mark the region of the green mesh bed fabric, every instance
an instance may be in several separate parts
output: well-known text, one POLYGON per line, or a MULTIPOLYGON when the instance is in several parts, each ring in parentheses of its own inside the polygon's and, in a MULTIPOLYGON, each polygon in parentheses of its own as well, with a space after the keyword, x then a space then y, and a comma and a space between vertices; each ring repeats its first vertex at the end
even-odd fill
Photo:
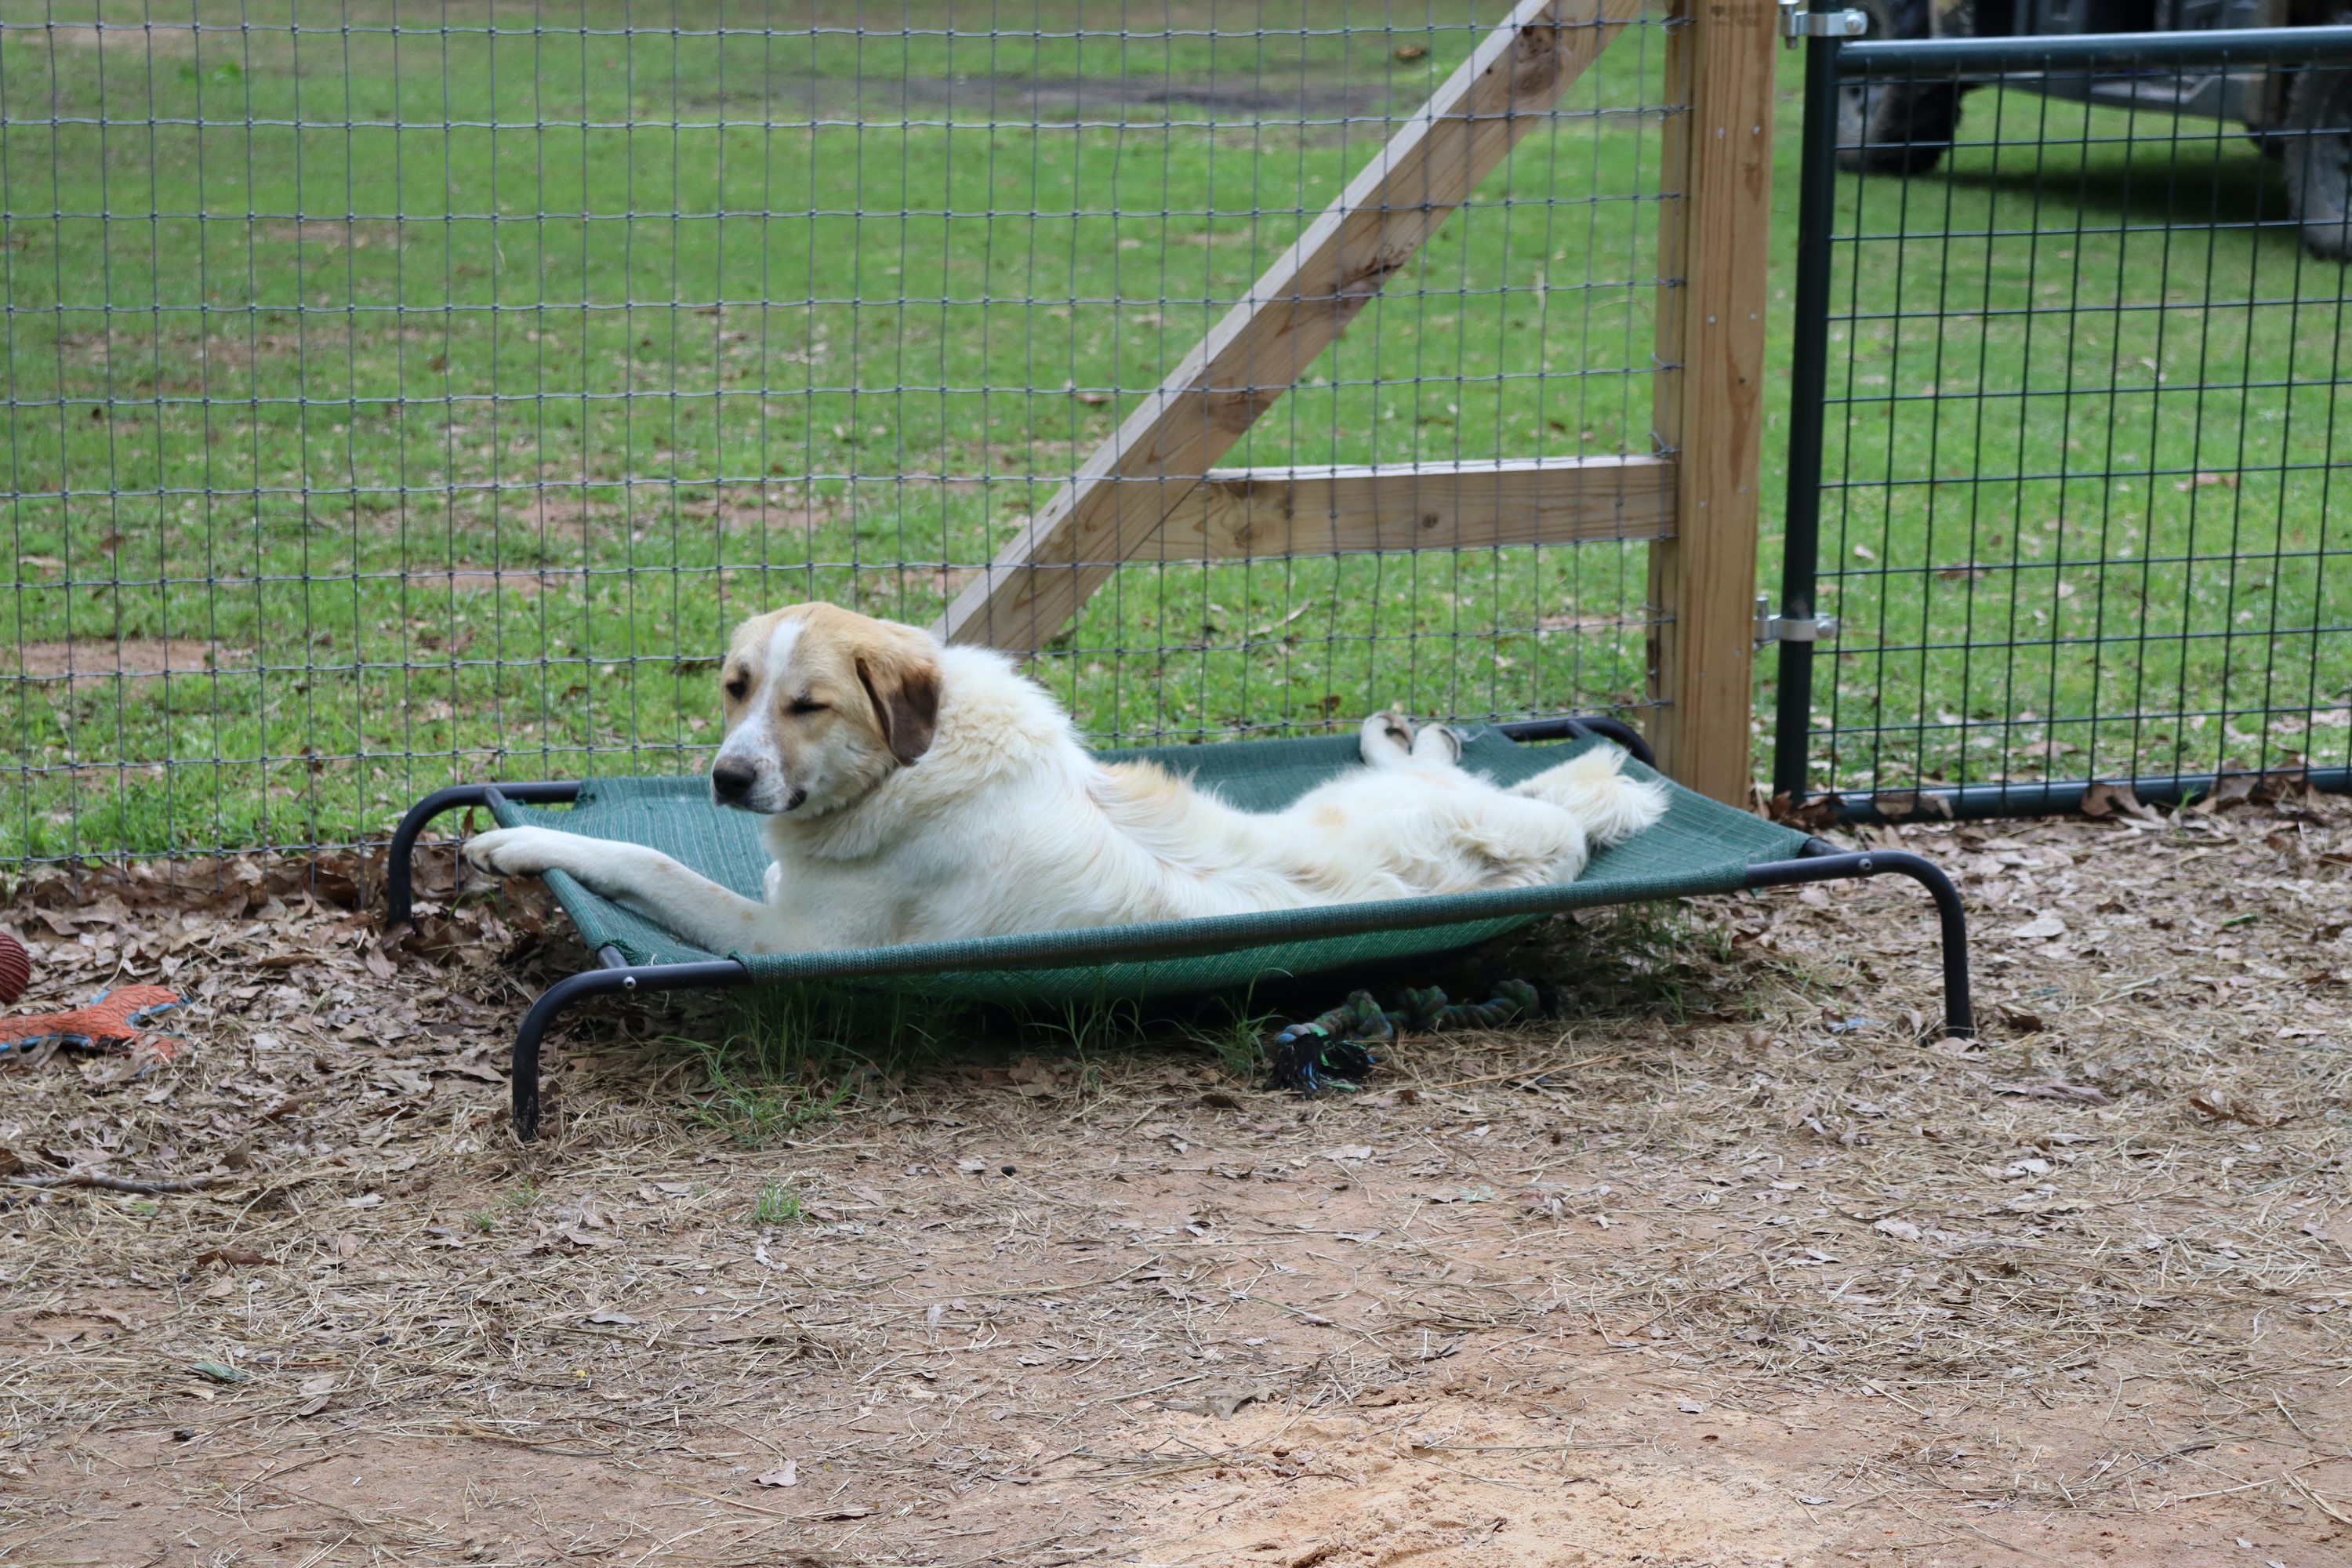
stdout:
MULTIPOLYGON (((887 982, 918 976, 926 994, 959 999, 1032 1003, 1183 994, 1329 971, 1391 972, 1400 962, 1473 945, 1558 910, 1738 890, 1750 864, 1797 857, 1806 837, 1675 786, 1668 816, 1634 839, 1595 856, 1579 881, 1558 886, 897 947, 786 955, 709 953, 557 872, 545 879, 593 952, 610 944, 636 966, 738 959, 760 982, 887 982)), ((571 809, 507 804, 497 815, 501 826, 537 825, 656 847, 751 898, 761 899, 767 864, 755 816, 714 808, 701 776, 587 781, 571 809)), ((1349 736, 1104 752, 1105 761, 1148 758, 1246 809, 1274 810, 1359 762, 1358 740, 1349 736)), ((1464 765, 1508 785, 1604 741, 1523 746, 1490 728, 1465 731, 1464 765)), ((1629 771, 1655 776, 1629 760, 1629 771)))

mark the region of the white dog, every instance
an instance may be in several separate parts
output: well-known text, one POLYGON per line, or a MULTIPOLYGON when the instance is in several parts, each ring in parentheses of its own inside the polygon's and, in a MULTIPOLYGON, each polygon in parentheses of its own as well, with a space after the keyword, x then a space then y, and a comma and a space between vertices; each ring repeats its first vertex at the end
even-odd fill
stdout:
POLYGON ((710 773, 715 804, 761 814, 771 856, 763 903, 739 895, 651 848, 535 826, 491 830, 466 846, 472 863, 502 875, 561 869, 710 952, 787 952, 864 948, 1560 883, 1580 875, 1592 847, 1617 843, 1659 819, 1666 806, 1664 787, 1622 774, 1619 751, 1600 746, 1507 790, 1458 766, 1459 742, 1447 730, 1376 715, 1362 726, 1363 767, 1312 790, 1279 814, 1246 813, 1148 763, 1100 763, 1051 697, 996 651, 943 645, 928 633, 814 603, 754 618, 737 631, 722 669, 727 731, 710 773))

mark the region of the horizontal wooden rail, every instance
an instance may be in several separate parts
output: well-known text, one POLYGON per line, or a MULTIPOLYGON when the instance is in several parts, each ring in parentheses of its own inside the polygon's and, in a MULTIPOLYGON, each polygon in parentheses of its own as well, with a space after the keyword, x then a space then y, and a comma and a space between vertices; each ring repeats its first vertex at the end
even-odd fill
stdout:
POLYGON ((1169 512, 1154 535, 1127 558, 1135 562, 1223 561, 1297 555, 1666 539, 1674 535, 1676 474, 1671 459, 1643 456, 1354 467, 1212 470, 1169 512))

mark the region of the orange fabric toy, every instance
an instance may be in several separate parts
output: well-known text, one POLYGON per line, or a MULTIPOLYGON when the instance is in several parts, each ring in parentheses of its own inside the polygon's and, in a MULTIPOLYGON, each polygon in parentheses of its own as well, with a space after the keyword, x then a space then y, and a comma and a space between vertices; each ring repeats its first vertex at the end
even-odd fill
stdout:
POLYGON ((180 1043, 172 1037, 155 1034, 142 1026, 146 1021, 184 1002, 178 994, 157 985, 131 985, 107 993, 85 1007, 68 1012, 0 1018, 0 1057, 30 1049, 50 1042, 73 1047, 120 1050, 143 1045, 160 1060, 171 1060, 180 1043))

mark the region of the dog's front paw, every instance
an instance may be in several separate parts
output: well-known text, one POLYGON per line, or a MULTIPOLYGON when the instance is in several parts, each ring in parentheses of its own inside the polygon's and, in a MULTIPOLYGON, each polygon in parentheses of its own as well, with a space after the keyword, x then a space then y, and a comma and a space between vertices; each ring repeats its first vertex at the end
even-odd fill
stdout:
POLYGON ((542 827, 498 828, 477 836, 465 844, 465 853, 469 862, 478 868, 504 877, 534 874, 566 868, 569 858, 564 851, 575 836, 542 827))

